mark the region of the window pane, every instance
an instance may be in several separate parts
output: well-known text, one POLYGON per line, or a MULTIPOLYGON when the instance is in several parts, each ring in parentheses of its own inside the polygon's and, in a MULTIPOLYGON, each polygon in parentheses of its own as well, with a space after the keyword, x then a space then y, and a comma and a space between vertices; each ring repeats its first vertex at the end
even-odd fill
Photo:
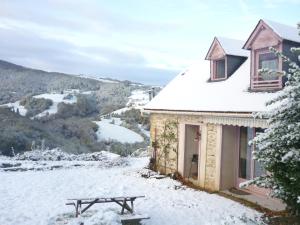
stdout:
MULTIPOLYGON (((258 161, 254 160, 254 177, 257 177, 262 175, 265 174, 265 170, 263 169, 261 165, 258 161)), ((265 129, 259 128, 255 128, 255 132, 257 136, 258 133, 263 133, 265 129)))
POLYGON ((267 53, 263 54, 260 54, 259 57, 259 69, 263 69, 264 67, 264 69, 277 70, 278 68, 278 60, 277 56, 273 53, 267 53))
POLYGON ((225 78, 225 59, 220 60, 216 61, 216 78, 225 78))
POLYGON ((240 130, 240 139, 239 158, 239 177, 245 179, 250 179, 251 177, 251 146, 248 145, 249 139, 250 141, 251 131, 250 133, 251 128, 241 127, 240 130))

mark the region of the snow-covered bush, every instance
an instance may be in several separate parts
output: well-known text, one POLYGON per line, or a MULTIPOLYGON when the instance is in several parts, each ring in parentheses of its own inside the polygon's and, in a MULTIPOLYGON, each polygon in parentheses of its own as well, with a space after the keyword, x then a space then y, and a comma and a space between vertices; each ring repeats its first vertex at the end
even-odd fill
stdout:
MULTIPOLYGON (((261 116, 268 118, 269 127, 264 133, 258 134, 256 138, 254 138, 253 143, 257 146, 254 152, 254 158, 263 165, 264 169, 268 171, 266 175, 256 178, 247 184, 253 184, 271 189, 271 195, 283 200, 287 205, 289 210, 293 213, 300 213, 300 134, 300 69, 298 63, 293 62, 281 53, 277 52, 273 48, 273 51, 287 63, 289 64, 290 68, 287 75, 287 81, 283 90, 279 92, 278 96, 266 104, 273 105, 273 109, 260 115, 261 116)), ((300 48, 291 48, 292 53, 298 55, 298 60, 300 60, 300 48)))
POLYGON ((54 148, 56 149, 46 150, 38 150, 28 151, 21 154, 17 154, 13 159, 20 160, 43 161, 63 161, 61 160, 70 161, 101 161, 109 159, 116 159, 120 157, 120 156, 116 154, 103 151, 99 152, 90 153, 82 154, 77 155, 64 152, 60 149, 58 148, 54 148))

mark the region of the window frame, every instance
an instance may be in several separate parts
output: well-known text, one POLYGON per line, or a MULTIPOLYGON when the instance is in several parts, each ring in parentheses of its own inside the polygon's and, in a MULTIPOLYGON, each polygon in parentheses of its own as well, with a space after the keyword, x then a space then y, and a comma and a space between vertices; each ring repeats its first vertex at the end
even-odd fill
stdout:
MULTIPOLYGON (((272 53, 269 49, 269 47, 265 47, 267 48, 263 48, 254 50, 254 69, 253 78, 257 78, 255 79, 261 78, 261 76, 258 71, 260 68, 259 61, 260 55, 271 53, 272 53)), ((282 69, 282 61, 280 57, 277 57, 277 71, 281 71, 282 69)), ((275 47, 277 46, 271 46, 274 48, 278 50, 279 49, 275 47)), ((278 80, 277 78, 276 80, 278 80)))
POLYGON ((226 80, 227 78, 227 58, 225 55, 224 57, 212 60, 211 61, 212 65, 211 76, 211 80, 213 81, 217 81, 226 80), (217 64, 219 61, 223 61, 224 59, 224 77, 217 77, 217 64))

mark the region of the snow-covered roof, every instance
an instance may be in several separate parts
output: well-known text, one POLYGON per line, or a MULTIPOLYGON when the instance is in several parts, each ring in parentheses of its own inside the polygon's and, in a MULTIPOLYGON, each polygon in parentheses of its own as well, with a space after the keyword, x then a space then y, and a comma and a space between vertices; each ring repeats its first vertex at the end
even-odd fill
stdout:
POLYGON ((143 108, 146 110, 162 110, 185 111, 212 112, 256 112, 266 110, 265 103, 273 97, 276 93, 249 92, 248 90, 250 83, 250 61, 248 58, 233 75, 226 80, 221 82, 207 82, 210 76, 210 69, 209 62, 204 60, 196 63, 189 68, 183 75, 179 74, 151 101, 143 108))
POLYGON ((276 33, 283 39, 292 41, 296 42, 300 42, 299 30, 298 30, 296 26, 290 26, 276 22, 264 19, 263 21, 276 33))
POLYGON ((216 37, 216 38, 219 42, 223 49, 227 55, 241 56, 248 57, 249 55, 249 51, 243 49, 243 44, 244 46, 245 41, 238 40, 225 37, 216 37))

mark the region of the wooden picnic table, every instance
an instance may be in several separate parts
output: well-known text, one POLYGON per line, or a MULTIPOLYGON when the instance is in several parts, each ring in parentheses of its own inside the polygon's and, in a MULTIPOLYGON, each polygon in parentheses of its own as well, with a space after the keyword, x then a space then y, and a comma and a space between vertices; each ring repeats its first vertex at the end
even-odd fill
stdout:
POLYGON ((142 198, 146 196, 128 196, 126 197, 104 197, 86 198, 82 198, 66 199, 70 202, 66 203, 66 205, 73 205, 75 208, 76 217, 80 216, 83 213, 87 210, 93 205, 99 203, 109 203, 113 202, 121 206, 121 215, 123 215, 125 210, 125 209, 132 214, 134 210, 134 201, 138 198, 142 198), (130 205, 127 203, 130 202, 130 205), (84 207, 82 206, 85 205, 84 207))

